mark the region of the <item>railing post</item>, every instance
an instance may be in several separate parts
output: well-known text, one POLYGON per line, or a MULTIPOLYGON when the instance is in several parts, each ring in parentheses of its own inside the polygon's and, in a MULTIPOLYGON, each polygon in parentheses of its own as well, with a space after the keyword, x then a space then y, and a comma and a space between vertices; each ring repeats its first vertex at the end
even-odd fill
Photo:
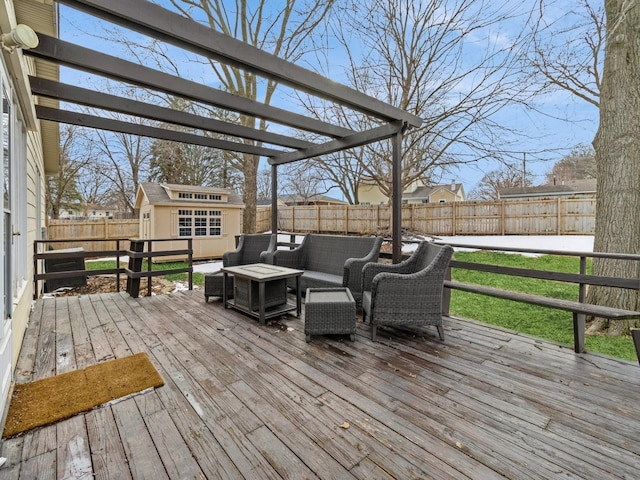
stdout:
POLYGON ((151 297, 152 293, 152 278, 154 278, 150 274, 152 270, 152 243, 153 240, 149 239, 148 242, 148 250, 149 255, 147 258, 147 273, 149 274, 147 277, 147 296, 151 297))
MULTIPOLYGON (((444 286, 442 296, 442 316, 449 316, 450 312, 451 289, 444 286)), ((452 271, 451 266, 448 266, 445 273, 445 280, 451 280, 451 273, 452 271)))
POLYGON ((636 328, 632 328, 631 330, 631 334, 634 344, 637 356, 639 362, 640 364, 640 329, 636 328))
MULTIPOLYGON (((143 252, 144 248, 144 241, 137 239, 131 239, 129 248, 130 252, 133 256, 130 255, 129 264, 129 270, 134 274, 142 272, 142 257, 137 257, 137 253, 143 252)), ((134 298, 138 298, 139 294, 140 280, 140 276, 133 277, 128 274, 127 283, 127 293, 134 298)))
MULTIPOLYGON (((585 349, 585 338, 586 316, 585 314, 574 312, 573 316, 574 330, 574 351, 577 353, 584 353, 585 349)), ((578 301, 581 303, 585 303, 586 297, 586 284, 581 282, 579 285, 579 292, 578 301)), ((587 261, 586 257, 581 255, 580 258, 580 275, 586 275, 586 267, 587 261)))
POLYGON ((193 240, 190 236, 188 239, 188 249, 189 251, 188 256, 188 260, 189 270, 188 275, 189 291, 193 290, 193 245, 192 247, 193 240))
POLYGON ((116 251, 117 249, 116 258, 116 284, 117 282, 116 288, 116 292, 120 293, 120 239, 116 239, 116 251))
POLYGON ((33 244, 33 263, 34 281, 33 300, 37 300, 38 296, 38 280, 36 280, 36 276, 38 272, 38 261, 37 257, 38 249, 38 240, 35 240, 33 244))

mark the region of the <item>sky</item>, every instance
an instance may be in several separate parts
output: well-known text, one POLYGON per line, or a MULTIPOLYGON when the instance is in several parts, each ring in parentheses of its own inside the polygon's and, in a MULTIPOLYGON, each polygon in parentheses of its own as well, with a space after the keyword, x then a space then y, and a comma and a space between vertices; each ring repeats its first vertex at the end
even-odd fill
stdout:
MULTIPOLYGON (((564 91, 536 99, 538 112, 526 111, 516 107, 503 110, 494 116, 496 120, 523 133, 522 135, 514 134, 510 140, 513 157, 522 169, 533 176, 533 184, 543 183, 546 172, 574 147, 580 144, 590 144, 595 136, 598 124, 598 112, 596 108, 564 91)), ((65 40, 109 53, 122 54, 122 47, 108 44, 91 36, 92 32, 99 31, 99 21, 69 8, 61 6, 60 37, 65 40)), ((442 178, 443 184, 451 181, 462 182, 467 194, 475 187, 485 173, 500 168, 498 163, 487 161, 481 161, 476 164, 463 166, 442 178)), ((74 70, 63 68, 60 73, 63 82, 75 84, 92 83, 88 75, 74 70)), ((193 73, 196 80, 211 84, 216 88, 217 79, 213 79, 210 72, 193 73)), ((286 95, 283 94, 271 103, 277 106, 290 106, 286 101, 286 95)), ((341 68, 340 61, 345 59, 338 54, 332 67, 336 72, 341 68)), ((179 63, 183 61, 181 52, 172 51, 173 60, 179 63)), ((555 6, 571 5, 575 3, 561 0, 555 2, 555 6)), ((335 190, 328 195, 339 196, 335 190)), ((261 164, 266 168, 267 164, 265 159, 261 164)))

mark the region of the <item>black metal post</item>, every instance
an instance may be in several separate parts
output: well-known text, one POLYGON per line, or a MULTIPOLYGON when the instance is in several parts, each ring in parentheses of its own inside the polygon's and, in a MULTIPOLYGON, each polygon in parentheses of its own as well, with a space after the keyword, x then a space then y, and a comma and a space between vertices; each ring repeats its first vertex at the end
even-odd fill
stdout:
POLYGON ((393 263, 399 263, 402 259, 402 166, 401 162, 402 156, 402 130, 399 130, 392 138, 393 145, 392 164, 392 257, 393 263))

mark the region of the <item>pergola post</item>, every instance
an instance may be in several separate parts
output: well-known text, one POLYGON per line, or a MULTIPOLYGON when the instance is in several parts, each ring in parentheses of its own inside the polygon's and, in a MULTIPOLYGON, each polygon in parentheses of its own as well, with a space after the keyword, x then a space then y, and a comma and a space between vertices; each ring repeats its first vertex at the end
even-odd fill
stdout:
POLYGON ((400 129, 392 138, 392 196, 392 259, 393 263, 399 263, 402 259, 402 166, 401 162, 402 156, 402 147, 403 129, 400 129))
POLYGON ((277 169, 277 165, 271 165, 271 215, 272 219, 271 224, 271 230, 272 234, 278 234, 278 225, 277 218, 278 214, 277 207, 277 169))

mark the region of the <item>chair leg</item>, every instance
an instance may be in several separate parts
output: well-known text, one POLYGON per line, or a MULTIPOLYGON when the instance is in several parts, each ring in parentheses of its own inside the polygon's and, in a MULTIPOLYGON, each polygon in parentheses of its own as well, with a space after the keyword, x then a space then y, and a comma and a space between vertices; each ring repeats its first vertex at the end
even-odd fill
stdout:
POLYGON ((374 343, 376 340, 376 331, 377 327, 374 325, 372 325, 371 330, 371 339, 374 343))
POLYGON ((441 341, 444 341, 444 330, 442 326, 437 326, 437 328, 439 335, 441 341))

